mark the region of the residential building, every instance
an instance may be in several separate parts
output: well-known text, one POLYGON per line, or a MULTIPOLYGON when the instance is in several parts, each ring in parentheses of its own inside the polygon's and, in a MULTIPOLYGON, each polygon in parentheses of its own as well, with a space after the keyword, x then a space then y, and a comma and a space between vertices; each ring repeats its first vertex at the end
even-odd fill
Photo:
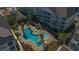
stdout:
POLYGON ((48 8, 46 7, 41 8, 43 7, 41 7, 37 8, 39 7, 33 8, 29 7, 31 8, 22 8, 22 10, 20 11, 25 12, 25 11, 27 12, 23 14, 27 15, 30 14, 36 15, 38 19, 37 20, 41 22, 45 27, 51 29, 49 30, 54 30, 56 32, 62 32, 66 30, 74 21, 74 18, 72 10, 73 12, 73 8, 59 7, 55 7, 57 8, 53 7, 48 8))
MULTIPOLYGON (((74 21, 74 17, 72 12, 72 8, 60 7, 56 7, 55 10, 57 18, 56 21, 56 30, 57 28, 59 32, 65 31, 74 21)), ((51 10, 53 10, 52 8, 51 10)))
POLYGON ((73 50, 78 51, 79 49, 79 29, 76 31, 75 32, 72 37, 68 46, 73 50))
POLYGON ((73 11, 75 17, 75 21, 78 21, 79 23, 79 7, 75 7, 74 6, 73 11))
POLYGON ((10 8, 6 7, 4 8, 0 8, 0 14, 4 16, 15 15, 17 10, 14 6, 14 8, 10 8))
POLYGON ((12 34, 10 30, 11 29, 7 21, 7 18, 4 16, 0 16, 0 51, 16 51, 17 50, 16 47, 16 43, 12 34))

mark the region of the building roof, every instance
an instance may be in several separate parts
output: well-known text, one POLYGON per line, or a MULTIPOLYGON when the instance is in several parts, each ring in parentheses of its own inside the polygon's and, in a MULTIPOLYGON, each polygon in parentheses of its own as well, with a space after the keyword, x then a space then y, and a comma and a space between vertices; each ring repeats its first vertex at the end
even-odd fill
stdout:
POLYGON ((66 16, 67 14, 66 8, 64 7, 57 7, 56 10, 56 14, 59 16, 66 16))
POLYGON ((0 16, 0 37, 6 37, 10 35, 11 35, 10 28, 10 27, 7 21, 7 18, 3 16, 0 16))
POLYGON ((57 16, 66 16, 67 14, 66 8, 64 7, 50 7, 49 9, 54 12, 55 12, 57 16))
POLYGON ((63 17, 67 16, 71 16, 73 12, 72 13, 73 9, 72 8, 64 7, 50 7, 50 10, 56 12, 57 16, 65 16, 63 17))
POLYGON ((13 39, 12 35, 10 31, 10 27, 7 21, 7 18, 3 16, 0 16, 0 45, 8 42, 9 41, 13 39))

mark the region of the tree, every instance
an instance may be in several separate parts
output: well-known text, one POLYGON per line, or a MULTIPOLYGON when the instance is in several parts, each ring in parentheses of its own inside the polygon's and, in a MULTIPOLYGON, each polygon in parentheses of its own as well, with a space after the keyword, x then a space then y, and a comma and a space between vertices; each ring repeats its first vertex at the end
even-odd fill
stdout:
POLYGON ((42 33, 38 35, 41 37, 41 40, 40 40, 42 43, 45 51, 49 50, 48 49, 48 47, 46 43, 44 43, 44 34, 42 33))
POLYGON ((41 42, 44 42, 44 34, 40 33, 42 34, 39 34, 39 35, 41 38, 41 42))
POLYGON ((17 21, 16 20, 16 16, 10 16, 8 21, 11 26, 13 26, 17 21))
POLYGON ((31 15, 27 15, 26 17, 25 15, 24 23, 31 24, 32 22, 32 16, 31 15))
POLYGON ((32 15, 28 15, 24 18, 27 20, 32 21, 32 15))
POLYGON ((70 37, 72 34, 73 33, 65 33, 63 32, 58 34, 58 38, 61 43, 64 43, 66 39, 70 37))

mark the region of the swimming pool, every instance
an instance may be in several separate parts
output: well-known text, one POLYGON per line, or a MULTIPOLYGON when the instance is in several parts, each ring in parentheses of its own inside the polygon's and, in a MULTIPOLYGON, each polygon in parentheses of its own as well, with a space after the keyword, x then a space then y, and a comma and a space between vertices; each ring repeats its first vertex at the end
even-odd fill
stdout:
MULTIPOLYGON (((30 28, 26 28, 24 31, 24 35, 23 35, 26 40, 30 40, 34 42, 37 47, 43 46, 42 45, 42 43, 40 41, 39 43, 40 37, 37 35, 32 34, 32 30, 30 28)), ((46 37, 47 39, 47 34, 43 37, 46 37)))

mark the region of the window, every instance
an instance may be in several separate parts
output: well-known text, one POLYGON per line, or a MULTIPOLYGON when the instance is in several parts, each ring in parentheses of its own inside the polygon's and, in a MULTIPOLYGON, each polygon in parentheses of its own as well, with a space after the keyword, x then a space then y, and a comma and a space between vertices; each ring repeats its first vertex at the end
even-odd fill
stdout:
POLYGON ((37 10, 39 10, 38 6, 36 9, 37 10))
POLYGON ((0 52, 2 50, 0 47, 0 52))
POLYGON ((50 17, 45 17, 48 19, 50 19, 50 17))
POLYGON ((56 18, 61 19, 64 17, 59 16, 56 18))
POLYGON ((51 23, 55 25, 56 23, 56 21, 54 21, 51 23))
POLYGON ((48 22, 50 21, 45 19, 45 22, 48 23, 50 23, 48 22))
POLYGON ((14 46, 10 48, 12 51, 15 51, 15 46, 14 46))
POLYGON ((66 20, 65 16, 63 19, 64 20, 66 20))
POLYGON ((56 18, 56 16, 51 16, 52 18, 56 18))
POLYGON ((79 15, 76 16, 79 17, 79 15))
POLYGON ((64 26, 61 26, 62 29, 64 26))
POLYGON ((11 46, 13 45, 13 42, 9 42, 8 45, 11 46))
POLYGON ((75 12, 79 12, 79 8, 75 8, 75 12))
POLYGON ((5 49, 5 48, 1 46, 0 49, 0 51, 4 49, 5 49))
POLYGON ((3 50, 7 48, 8 47, 7 44, 2 45, 0 46, 0 50, 3 50))
POLYGON ((46 12, 44 12, 44 14, 51 15, 50 13, 46 12))
POLYGON ((66 22, 62 22, 63 26, 65 23, 66 22))
POLYGON ((43 22, 44 26, 48 27, 49 25, 46 23, 44 23, 43 22))

